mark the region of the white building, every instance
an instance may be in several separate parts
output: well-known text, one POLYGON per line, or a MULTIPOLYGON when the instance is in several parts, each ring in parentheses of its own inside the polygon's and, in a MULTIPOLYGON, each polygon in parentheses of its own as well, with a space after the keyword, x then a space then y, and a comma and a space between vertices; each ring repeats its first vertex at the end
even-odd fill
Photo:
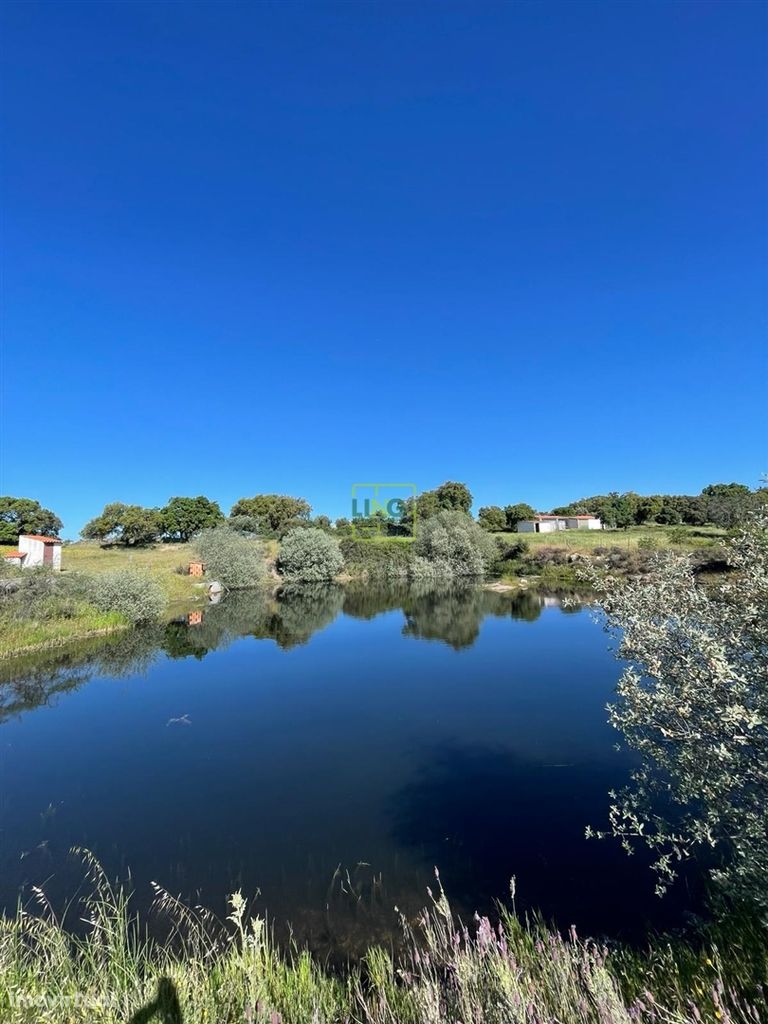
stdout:
POLYGON ((5 553, 2 557, 11 564, 24 568, 39 566, 48 566, 55 570, 61 570, 61 559, 62 541, 58 538, 39 535, 20 535, 18 541, 18 550, 5 553))
POLYGON ((602 524, 599 518, 588 514, 582 515, 562 516, 543 514, 528 520, 522 520, 517 523, 516 531, 522 533, 532 532, 541 533, 547 533, 568 530, 597 530, 602 529, 602 524))

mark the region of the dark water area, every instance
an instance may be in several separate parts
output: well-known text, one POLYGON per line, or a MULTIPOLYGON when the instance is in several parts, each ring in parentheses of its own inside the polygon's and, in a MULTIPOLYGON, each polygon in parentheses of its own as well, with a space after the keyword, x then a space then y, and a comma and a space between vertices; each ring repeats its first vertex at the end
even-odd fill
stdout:
POLYGON ((290 921, 295 937, 326 953, 354 953, 397 932, 396 906, 410 916, 425 904, 436 866, 452 904, 465 915, 490 909, 516 876, 517 908, 538 911, 565 929, 635 940, 650 930, 677 926, 699 902, 695 884, 684 879, 660 900, 646 857, 626 855, 615 840, 586 840, 585 826, 606 827, 610 790, 627 783, 632 755, 618 751, 605 711, 621 672, 593 610, 550 593, 350 585, 295 588, 273 597, 242 593, 176 622, 3 666, 0 689, 0 902, 9 911, 38 884, 60 903, 83 883, 83 865, 67 852, 75 845, 93 851, 111 877, 131 875, 137 909, 149 909, 152 882, 223 914, 227 894, 239 889, 277 921, 290 921))

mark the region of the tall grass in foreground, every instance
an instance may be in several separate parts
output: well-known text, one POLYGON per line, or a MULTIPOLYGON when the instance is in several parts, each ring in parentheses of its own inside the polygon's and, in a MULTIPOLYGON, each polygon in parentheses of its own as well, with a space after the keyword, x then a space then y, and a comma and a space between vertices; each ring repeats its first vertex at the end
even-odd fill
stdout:
POLYGON ((279 952, 262 917, 249 917, 241 894, 231 896, 229 919, 222 923, 204 910, 188 907, 157 887, 157 906, 174 924, 166 942, 151 942, 131 914, 125 890, 111 885, 96 861, 85 853, 92 888, 83 905, 86 934, 75 938, 56 920, 41 891, 36 891, 38 909, 34 915, 21 908, 14 919, 0 920, 0 1020, 13 1024, 114 1024, 155 1019, 168 1024, 208 1024, 230 1022, 254 1024, 459 1024, 580 1024, 716 1022, 754 1024, 766 1020, 766 935, 745 926, 723 936, 724 946, 706 940, 699 948, 659 941, 643 953, 616 950, 570 935, 563 937, 538 922, 522 923, 510 910, 502 910, 496 927, 486 918, 477 918, 470 929, 454 918, 441 886, 416 924, 404 923, 404 948, 397 958, 383 948, 372 948, 362 962, 334 975, 299 948, 279 952))

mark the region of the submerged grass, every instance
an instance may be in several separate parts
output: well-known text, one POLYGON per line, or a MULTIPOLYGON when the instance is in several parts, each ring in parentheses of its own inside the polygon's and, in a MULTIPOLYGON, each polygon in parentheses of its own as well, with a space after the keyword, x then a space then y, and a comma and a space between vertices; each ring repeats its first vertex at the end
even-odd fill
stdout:
POLYGON ((690 1022, 757 1024, 766 1018, 766 936, 759 927, 742 926, 704 939, 696 946, 658 939, 646 952, 612 949, 571 934, 564 937, 539 922, 521 922, 510 909, 501 909, 497 925, 478 917, 469 929, 454 917, 441 886, 416 923, 403 922, 403 947, 399 954, 377 946, 360 962, 334 974, 297 946, 279 951, 263 918, 248 915, 246 902, 239 892, 230 898, 230 915, 224 923, 202 909, 189 907, 157 887, 155 907, 173 923, 166 941, 152 941, 131 913, 125 889, 110 884, 94 857, 83 851, 92 887, 81 908, 85 934, 73 935, 57 920, 40 889, 34 914, 21 907, 14 918, 0 918, 0 1019, 11 1024, 124 1024, 157 1018, 170 1024, 311 1024, 592 1024, 684 1024, 690 1022))

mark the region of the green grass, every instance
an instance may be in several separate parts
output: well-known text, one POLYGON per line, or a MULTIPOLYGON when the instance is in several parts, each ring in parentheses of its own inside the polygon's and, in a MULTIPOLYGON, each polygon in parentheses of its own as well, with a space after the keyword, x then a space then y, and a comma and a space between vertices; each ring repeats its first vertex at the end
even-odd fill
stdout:
POLYGON ((502 909, 496 924, 483 917, 467 928, 454 916, 441 887, 416 922, 403 921, 400 953, 374 946, 360 962, 332 972, 297 946, 279 950, 263 917, 250 916, 240 893, 230 897, 230 914, 224 923, 202 909, 190 909, 156 886, 155 909, 170 929, 167 940, 153 943, 131 914, 126 892, 110 884, 91 855, 83 852, 92 884, 88 895, 69 908, 81 926, 74 936, 54 916, 42 892, 35 889, 36 907, 0 920, 0 1019, 6 1024, 116 1024, 157 1019, 172 1024, 464 1024, 728 1024, 756 1024, 766 1013, 764 986, 768 982, 766 934, 759 926, 737 920, 691 943, 655 938, 642 952, 602 945, 570 934, 566 938, 537 921, 521 922, 510 909, 502 909))
POLYGON ((169 603, 199 600, 205 595, 199 578, 179 574, 175 571, 179 565, 187 565, 195 556, 191 544, 159 544, 136 548, 116 546, 102 547, 96 542, 81 542, 65 545, 62 550, 62 571, 76 571, 91 574, 114 570, 137 569, 144 571, 155 577, 162 587, 169 603))
POLYGON ((101 612, 83 602, 78 602, 65 617, 42 617, 19 620, 4 618, 0 624, 0 658, 12 657, 46 647, 58 646, 82 638, 126 628, 128 624, 122 616, 114 612, 101 612))
POLYGON ((561 531, 550 533, 521 533, 504 531, 492 535, 512 540, 524 540, 530 547, 545 546, 561 546, 569 550, 588 553, 598 546, 630 548, 638 548, 639 542, 650 539, 658 548, 677 548, 681 550, 691 550, 712 545, 726 536, 725 531, 709 526, 695 527, 691 526, 677 527, 654 525, 632 527, 627 530, 561 531), (677 530, 685 537, 682 543, 673 542, 677 530))

